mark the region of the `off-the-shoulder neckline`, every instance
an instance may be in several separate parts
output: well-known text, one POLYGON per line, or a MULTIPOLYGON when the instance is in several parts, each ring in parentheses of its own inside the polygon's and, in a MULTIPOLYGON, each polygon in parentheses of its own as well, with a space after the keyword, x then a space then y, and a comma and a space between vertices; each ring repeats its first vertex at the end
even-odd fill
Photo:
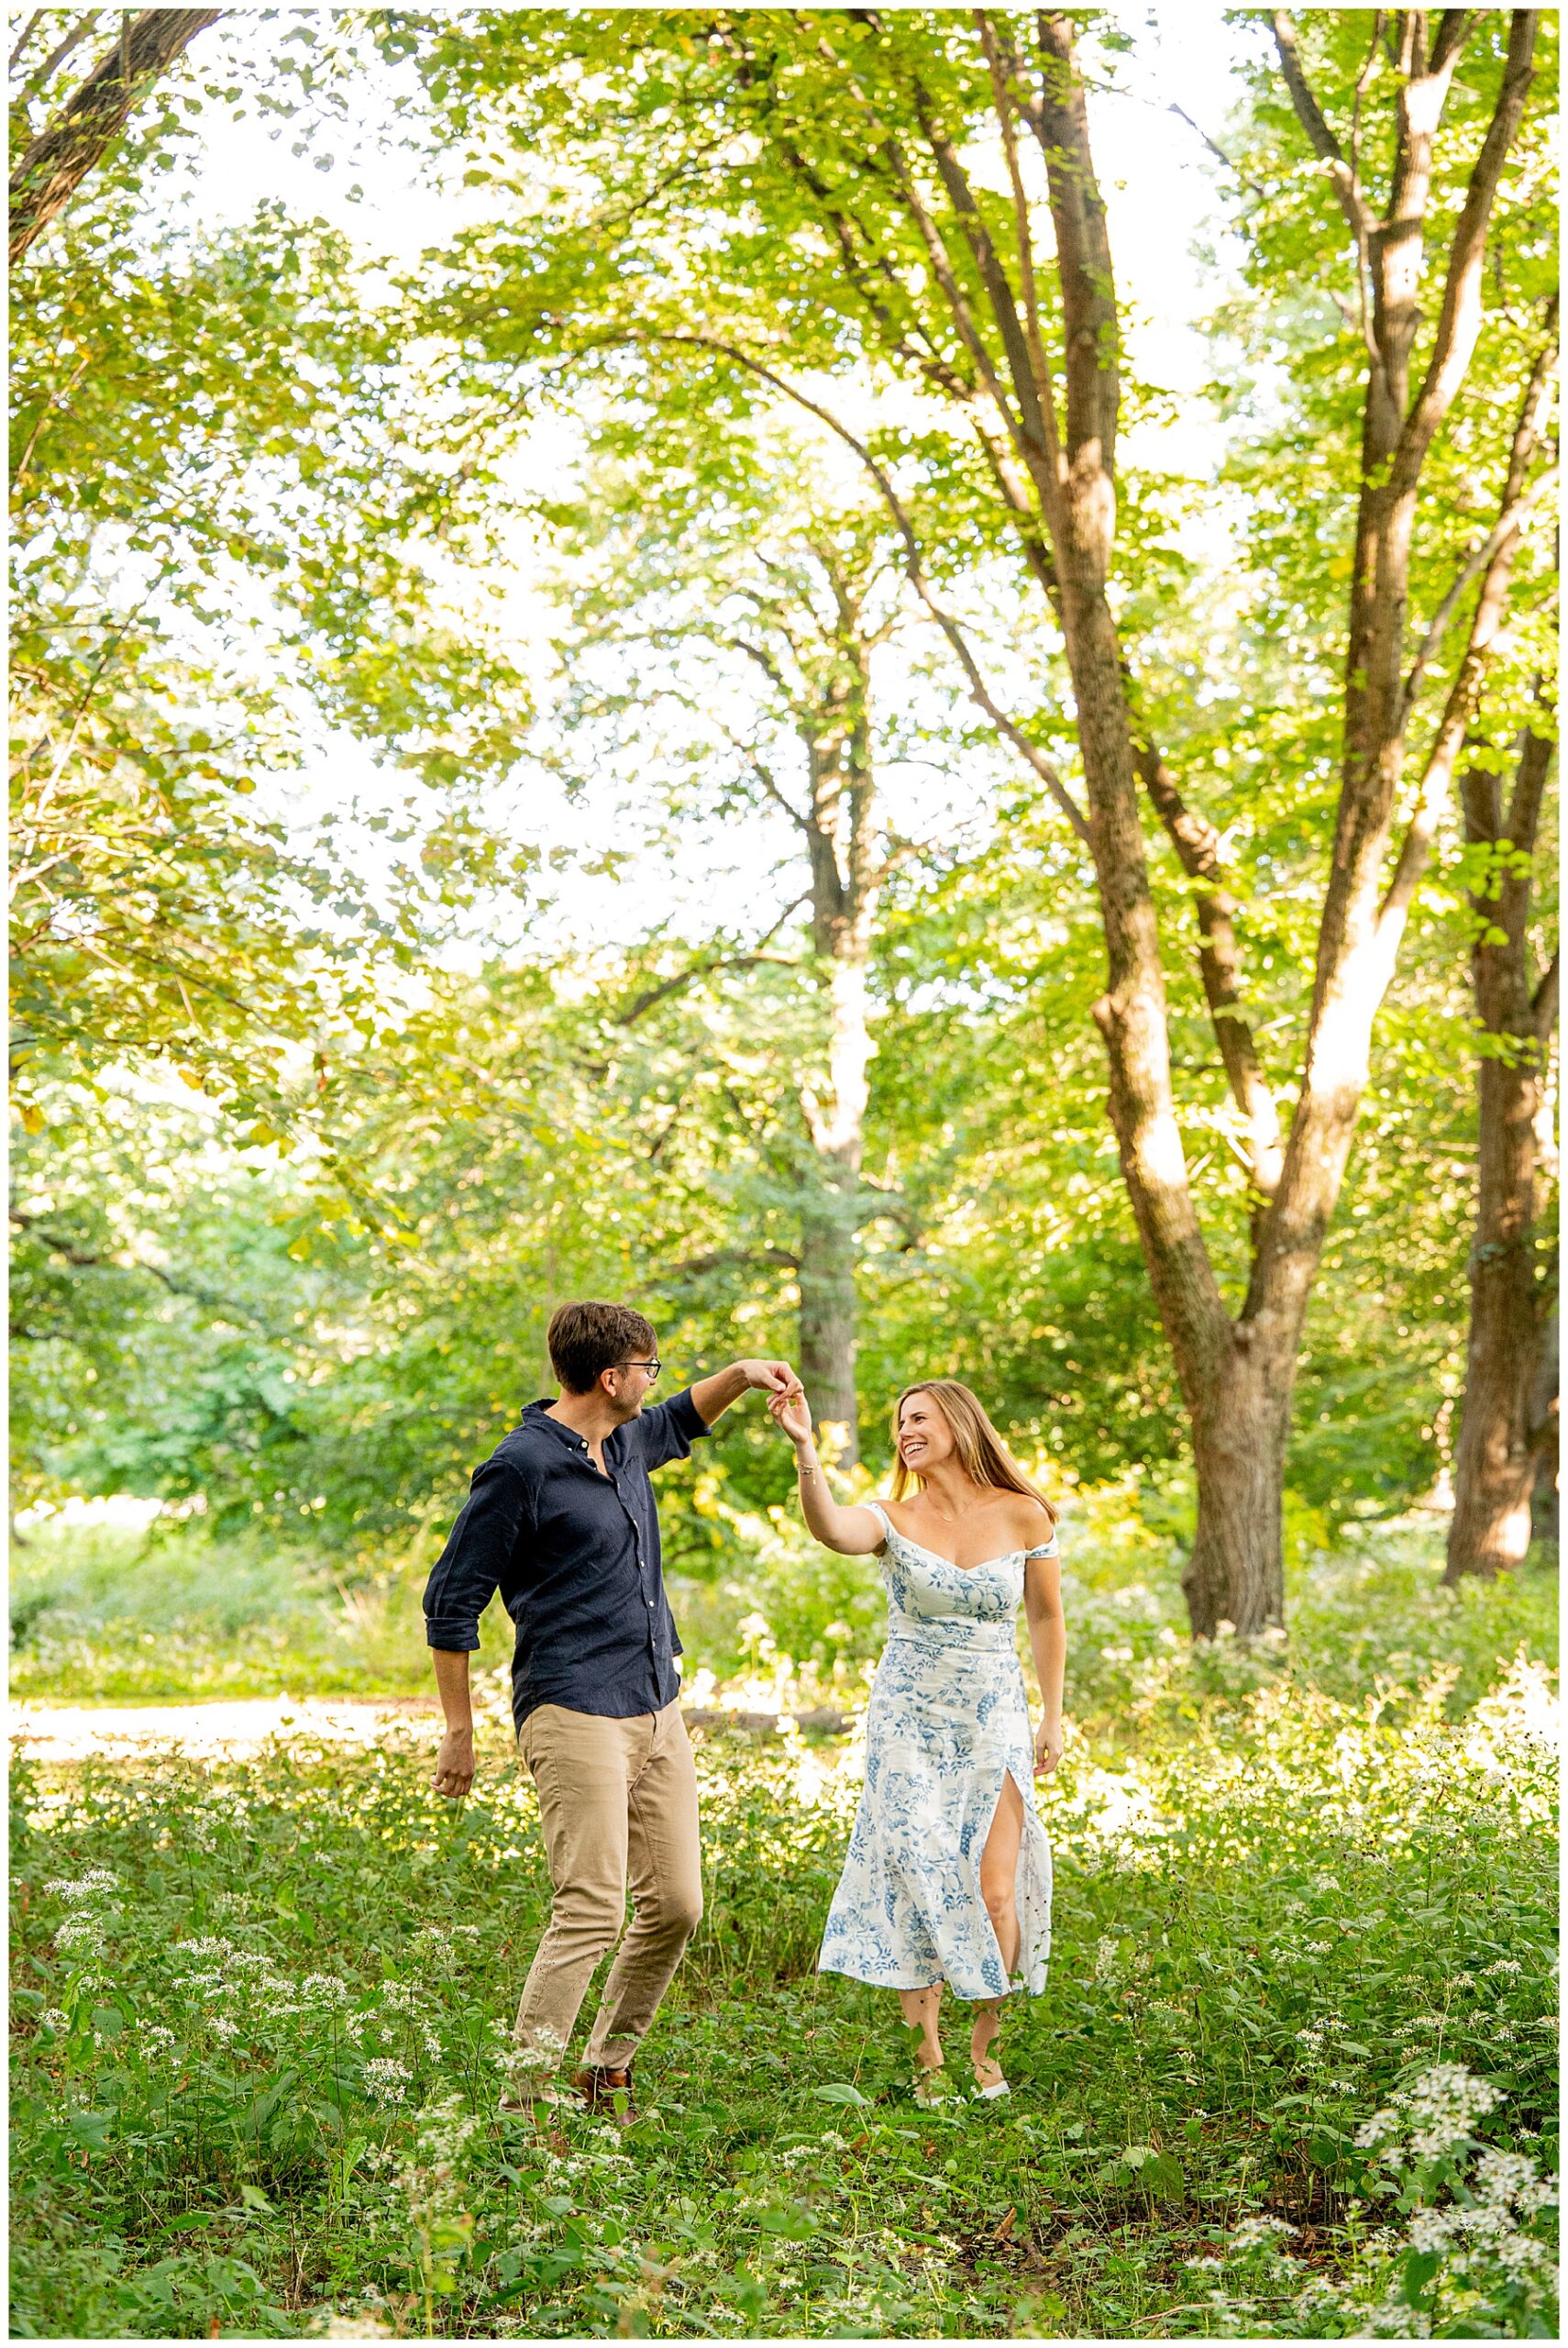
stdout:
MULTIPOLYGON (((1026 1556, 1038 1552, 1024 1545, 980 1561, 970 1567, 960 1566, 956 1560, 948 1559, 900 1532, 880 1503, 874 1505, 875 1512, 881 1516, 889 1535, 933 1561, 944 1564, 952 1569, 966 1573, 978 1571, 991 1564, 1008 1562, 1014 1558, 1026 1556)), ((1049 1548, 1048 1543, 1037 1545, 1038 1551, 1049 1548)))

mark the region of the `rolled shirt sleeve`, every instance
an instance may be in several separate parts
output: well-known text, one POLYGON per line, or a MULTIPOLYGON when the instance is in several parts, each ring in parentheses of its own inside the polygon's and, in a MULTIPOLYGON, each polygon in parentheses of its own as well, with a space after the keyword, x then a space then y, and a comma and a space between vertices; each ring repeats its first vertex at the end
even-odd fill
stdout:
POLYGON ((701 1416, 687 1388, 658 1405, 645 1409, 631 1424, 640 1444, 645 1468, 650 1472, 668 1463, 690 1456, 692 1441, 707 1436, 712 1431, 701 1416))
POLYGON ((479 1619, 504 1577, 520 1533, 530 1522, 527 1489, 516 1468, 501 1456, 491 1456, 474 1472, 469 1495, 428 1578, 423 1600, 428 1646, 445 1651, 470 1652, 480 1647, 479 1619))

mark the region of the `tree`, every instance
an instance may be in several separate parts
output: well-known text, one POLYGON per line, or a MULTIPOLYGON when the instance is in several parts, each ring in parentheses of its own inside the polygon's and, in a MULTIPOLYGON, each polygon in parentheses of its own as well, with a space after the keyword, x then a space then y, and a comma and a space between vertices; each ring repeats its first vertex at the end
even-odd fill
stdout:
POLYGON ((378 1013, 381 958, 411 964, 472 877, 510 863, 474 821, 474 797, 509 759, 525 691, 506 646, 450 626, 442 570, 485 503, 438 431, 421 440, 419 383, 399 362, 392 320, 368 301, 344 241, 267 205, 243 227, 199 238, 157 210, 182 127, 165 110, 146 117, 55 231, 50 267, 18 272, 12 310, 14 1068, 28 1118, 39 1080, 95 1080, 116 1063, 178 1070, 254 1129, 282 1131, 315 1109, 338 1027, 378 1013), (340 847, 353 811, 329 807, 311 839, 281 792, 337 725, 436 787, 424 807, 390 820, 379 872, 340 847))
POLYGON ((602 199, 573 234, 555 211, 453 257, 477 269, 458 331, 502 363, 664 342, 722 357, 734 377, 816 413, 864 461, 902 537, 910 583, 942 626, 971 686, 1084 842, 1100 903, 1107 980, 1096 1005, 1121 1168, 1189 1418, 1199 1495, 1186 1587, 1194 1632, 1257 1631, 1282 1616, 1281 1500, 1291 1401, 1306 1314, 1355 1133, 1374 1030, 1485 673, 1500 647, 1514 552, 1543 485, 1540 200, 1523 172, 1509 259, 1528 290, 1501 306, 1474 382, 1495 216, 1526 116, 1542 20, 1532 15, 1275 18, 1277 72, 1258 106, 1268 172, 1260 219, 1247 224, 1261 269, 1287 234, 1295 273, 1333 293, 1345 316, 1336 382, 1360 385, 1334 418, 1352 478, 1351 585, 1334 631, 1342 658, 1336 791, 1323 816, 1333 845, 1316 863, 1317 936, 1294 1066, 1266 1067, 1242 986, 1243 920, 1219 829, 1157 738, 1158 665, 1126 631, 1119 441, 1125 375, 1113 253, 1091 145, 1088 87, 1073 17, 859 11, 805 19, 755 10, 576 19, 558 31, 500 17, 432 36, 428 79, 464 131, 510 117, 514 145, 546 137, 599 175, 602 199), (1166 833, 1196 920, 1197 964, 1248 1168, 1249 1251, 1234 1306, 1192 1186, 1172 1069, 1166 950, 1141 793, 1166 833), (1069 680, 1084 805, 1037 740, 1051 720, 1010 718, 937 590, 954 552, 1009 530, 1069 680), (798 379, 805 368, 902 378, 977 456, 972 471, 927 430, 853 428, 798 379), (1453 466, 1497 489, 1481 543, 1454 543, 1453 466), (1429 238, 1441 237, 1441 298, 1424 317, 1419 294, 1429 238), (1411 793, 1411 721, 1435 681, 1441 712, 1417 741, 1411 793), (661 280, 662 255, 684 238, 703 266, 661 280), (1498 430, 1497 382, 1512 389, 1511 413, 1498 430))
MULTIPOLYGON (((867 984, 879 897, 890 871, 912 851, 889 838, 878 769, 897 740, 877 712, 873 663, 899 623, 901 571, 884 514, 835 493, 821 476, 821 453, 795 433, 765 447, 737 430, 715 451, 696 448, 678 399, 673 411, 614 433, 624 453, 591 474, 573 535, 594 550, 595 588, 577 601, 583 626, 569 653, 573 670, 608 650, 617 681, 613 705, 644 731, 672 703, 683 747, 679 770, 696 761, 724 814, 748 804, 786 819, 803 865, 811 940, 805 965, 819 1008, 820 1047, 801 1055, 796 1086, 807 1146, 801 1170, 796 1260, 801 1368, 819 1420, 840 1429, 844 1465, 858 1460, 856 1235, 867 1222, 898 1208, 863 1177, 864 1134, 872 1055, 867 984)), ((628 1020, 713 968, 755 965, 756 953, 719 947, 644 992, 627 1010, 628 1020)))
MULTIPOLYGON (((123 128, 138 99, 182 54, 194 36, 216 21, 224 12, 157 8, 123 17, 119 39, 28 147, 11 172, 9 187, 9 260, 13 267, 64 207, 123 128)), ((44 62, 36 79, 40 87, 94 22, 91 16, 79 21, 44 62)), ((35 12, 9 61, 13 71, 25 56, 33 30, 49 12, 35 12)))
POLYGON ((1553 743, 1549 734, 1526 731, 1505 805, 1502 778, 1489 767, 1469 764, 1460 783, 1474 872, 1470 899, 1475 920, 1471 969, 1482 1052, 1478 1071, 1479 1143, 1475 1226, 1470 1263, 1471 1312, 1463 1412, 1454 1459, 1454 1511, 1448 1540, 1447 1582, 1508 1570, 1520 1564, 1530 1537, 1532 1500, 1542 1459, 1556 1434, 1555 1360, 1546 1358, 1557 1293, 1537 1256, 1538 1142, 1545 1066, 1558 1001, 1558 954, 1538 973, 1530 934, 1535 861, 1553 743))

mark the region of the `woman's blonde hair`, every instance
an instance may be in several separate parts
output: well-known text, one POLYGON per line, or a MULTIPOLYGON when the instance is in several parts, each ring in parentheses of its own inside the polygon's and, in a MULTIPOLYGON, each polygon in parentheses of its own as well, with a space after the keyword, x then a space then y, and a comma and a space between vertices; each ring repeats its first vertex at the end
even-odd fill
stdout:
POLYGON ((1038 1501, 1055 1527, 1056 1514, 1051 1503, 1024 1473, 1002 1442, 977 1397, 960 1381, 941 1378, 921 1381, 905 1389, 898 1399, 893 1418, 894 1460, 890 1498, 901 1501, 912 1484, 918 1487, 924 1479, 906 1466, 897 1445, 902 1406, 913 1395, 925 1392, 934 1400, 950 1426, 960 1463, 973 1480, 981 1487, 1015 1491, 1038 1501))

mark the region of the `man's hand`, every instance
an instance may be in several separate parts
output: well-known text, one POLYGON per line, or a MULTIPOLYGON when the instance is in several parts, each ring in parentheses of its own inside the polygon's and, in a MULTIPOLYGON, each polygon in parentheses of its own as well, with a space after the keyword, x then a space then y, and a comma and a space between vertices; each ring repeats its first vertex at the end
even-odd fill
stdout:
POLYGON ((690 1390, 691 1401, 706 1425, 711 1427, 720 1414, 749 1390, 764 1390, 771 1397, 799 1395, 801 1383, 790 1365, 779 1360, 743 1359, 693 1384, 690 1390))
POLYGON ((462 1799, 471 1788, 475 1768, 472 1726, 466 1728, 448 1727, 445 1733, 437 1756, 433 1782, 434 1790, 449 1799, 462 1799))

